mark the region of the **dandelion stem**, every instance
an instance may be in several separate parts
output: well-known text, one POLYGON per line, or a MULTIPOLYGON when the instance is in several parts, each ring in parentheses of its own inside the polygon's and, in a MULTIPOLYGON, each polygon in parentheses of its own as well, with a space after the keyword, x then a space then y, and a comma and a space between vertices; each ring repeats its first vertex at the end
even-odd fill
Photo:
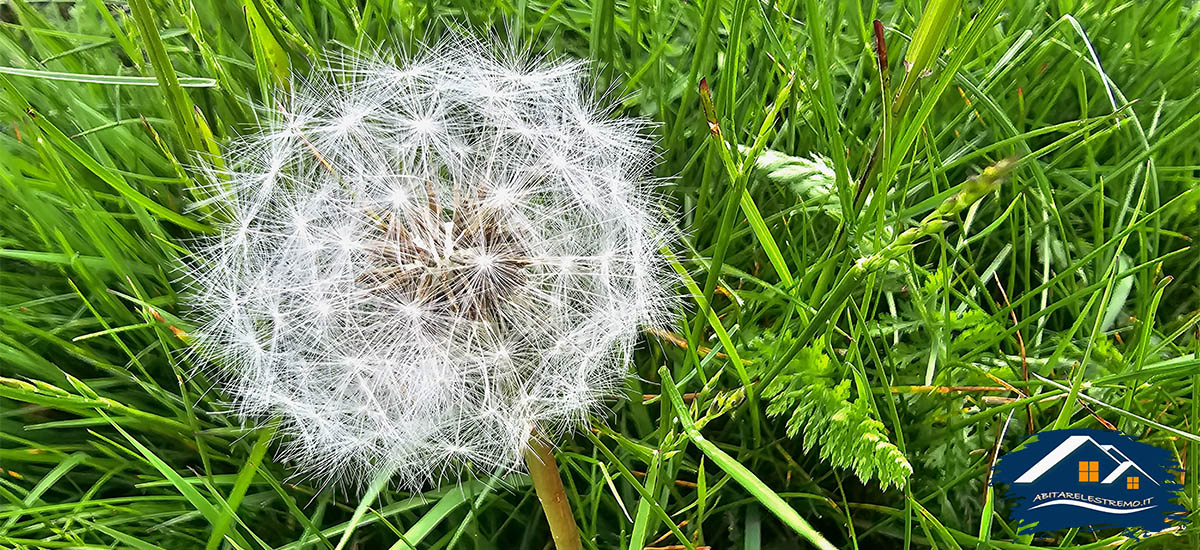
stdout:
POLYGON ((544 510, 556 550, 581 550, 582 546, 579 531, 560 477, 557 463, 550 447, 535 437, 530 442, 525 452, 525 459, 533 485, 544 510))

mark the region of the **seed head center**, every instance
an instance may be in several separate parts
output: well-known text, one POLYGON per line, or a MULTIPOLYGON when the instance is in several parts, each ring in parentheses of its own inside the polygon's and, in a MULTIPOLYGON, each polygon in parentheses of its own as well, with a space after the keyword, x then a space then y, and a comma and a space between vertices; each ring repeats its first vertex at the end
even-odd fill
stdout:
POLYGON ((504 309, 515 305, 528 281, 528 254, 519 234, 506 226, 503 218, 477 200, 463 200, 456 197, 450 207, 444 207, 432 198, 427 207, 399 209, 386 214, 380 227, 378 241, 369 250, 371 268, 363 279, 374 293, 405 304, 416 304, 443 319, 465 318, 474 321, 494 321, 503 317, 504 309))

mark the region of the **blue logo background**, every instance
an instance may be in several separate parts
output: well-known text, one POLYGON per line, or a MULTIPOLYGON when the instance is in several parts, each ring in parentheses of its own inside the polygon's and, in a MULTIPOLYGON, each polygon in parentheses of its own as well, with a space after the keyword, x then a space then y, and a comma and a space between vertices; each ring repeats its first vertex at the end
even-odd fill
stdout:
POLYGON ((1142 443, 1120 432, 1083 429, 1043 431, 1020 449, 1002 456, 993 469, 992 484, 1008 484, 1004 498, 1013 504, 1012 516, 1020 522, 1019 531, 1043 532, 1075 527, 1119 527, 1131 531, 1139 530, 1156 531, 1169 527, 1167 520, 1182 521, 1186 510, 1180 505, 1170 502, 1183 487, 1173 479, 1182 468, 1169 451, 1142 443))

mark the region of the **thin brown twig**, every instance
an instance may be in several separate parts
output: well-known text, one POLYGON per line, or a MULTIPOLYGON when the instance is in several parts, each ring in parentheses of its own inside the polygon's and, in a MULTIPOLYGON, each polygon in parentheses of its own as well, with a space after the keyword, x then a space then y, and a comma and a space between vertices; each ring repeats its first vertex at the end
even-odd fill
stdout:
MULTIPOLYGON (((1029 374, 1026 348, 1021 330, 1017 328, 1016 335, 1022 366, 1022 377, 1027 386, 1029 379, 1029 374)), ((1009 308, 1010 317, 1013 323, 1014 327, 1019 327, 1018 319, 1015 312, 1015 308, 1011 308, 1011 303, 998 275, 994 279, 1004 301, 1005 306, 1009 308)), ((1027 422, 1028 433, 1031 434, 1035 433, 1035 429, 1031 404, 1026 404, 1027 422)))
MULTIPOLYGON (((682 349, 688 349, 688 343, 683 337, 675 333, 659 329, 651 328, 646 331, 661 338, 682 349)), ((713 352, 711 348, 704 346, 697 346, 697 352, 702 358, 713 352)), ((727 355, 720 352, 716 352, 716 357, 722 359, 728 359, 727 355)), ((743 359, 743 364, 749 364, 749 361, 743 359)))
MULTIPOLYGON (((673 483, 682 487, 693 488, 698 488, 698 484, 693 482, 683 480, 675 479, 673 483)), ((644 472, 635 470, 631 470, 631 473, 636 476, 642 478, 644 478, 648 475, 644 472)))
MULTIPOLYGON (((682 397, 685 402, 690 402, 700 395, 699 392, 690 392, 688 393, 682 394, 682 397)), ((661 397, 661 394, 643 394, 642 398, 644 404, 650 401, 661 397)))
POLYGON ((923 385, 914 385, 910 386, 891 386, 891 393, 939 393, 944 394, 951 393, 974 392, 1010 392, 1016 390, 1011 386, 945 386, 923 385))
MULTIPOLYGON (((673 533, 669 529, 668 531, 650 543, 652 545, 657 544, 663 541, 673 533)), ((688 520, 685 519, 676 525, 676 529, 680 529, 688 524, 688 520)))

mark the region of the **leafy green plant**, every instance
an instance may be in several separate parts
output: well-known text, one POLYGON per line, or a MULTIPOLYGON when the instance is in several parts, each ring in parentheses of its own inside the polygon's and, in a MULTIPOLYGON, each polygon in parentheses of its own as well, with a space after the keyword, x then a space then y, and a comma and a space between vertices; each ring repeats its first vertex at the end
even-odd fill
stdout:
POLYGON ((790 438, 802 437, 805 451, 815 451, 834 467, 851 469, 864 483, 876 479, 884 491, 890 486, 904 488, 913 469, 906 457, 889 439, 883 423, 877 419, 868 395, 851 400, 851 378, 836 381, 845 369, 839 369, 826 353, 824 341, 819 339, 800 351, 788 366, 763 391, 762 396, 770 402, 765 409, 769 416, 782 416, 786 418, 786 432, 790 438))

